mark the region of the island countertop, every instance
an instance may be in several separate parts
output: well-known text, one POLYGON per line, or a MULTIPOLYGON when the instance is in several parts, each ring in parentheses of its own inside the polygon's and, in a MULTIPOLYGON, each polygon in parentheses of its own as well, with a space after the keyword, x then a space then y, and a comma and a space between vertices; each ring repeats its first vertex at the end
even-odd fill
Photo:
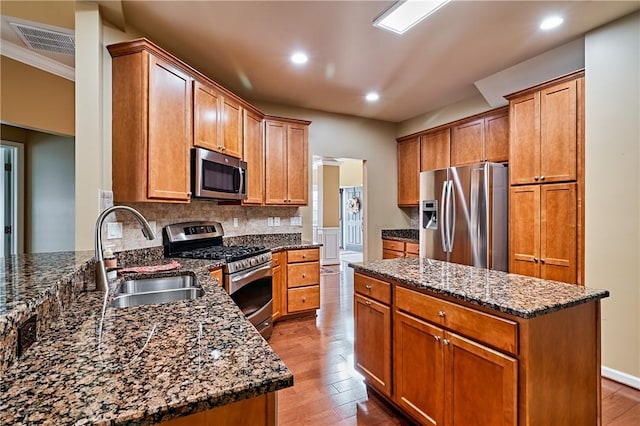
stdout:
MULTIPOLYGON (((292 386, 293 375, 245 317, 228 295, 209 274, 209 270, 220 265, 205 261, 180 259, 182 269, 162 274, 189 274, 195 276, 205 292, 201 298, 160 305, 152 305, 118 309, 106 308, 100 343, 98 339, 103 302, 102 293, 94 292, 79 293, 68 309, 43 332, 36 343, 16 362, 3 372, 0 387, 0 424, 150 424, 198 412, 292 386)), ((69 253, 58 257, 67 261, 59 276, 48 278, 60 281, 60 287, 75 286, 67 280, 75 267, 87 269, 87 254, 69 253)), ((22 265, 20 287, 24 292, 28 270, 39 272, 22 265)), ((29 298, 39 298, 48 287, 43 283, 29 298)), ((155 259, 138 262, 146 265, 166 263, 166 259, 155 259)), ((46 262, 55 270, 55 263, 46 262)))
POLYGON ((422 258, 399 258, 348 264, 357 272, 362 272, 388 280, 392 280, 410 288, 428 291, 452 297, 459 300, 526 319, 546 314, 580 304, 608 297, 609 291, 570 284, 545 280, 493 270, 422 258))

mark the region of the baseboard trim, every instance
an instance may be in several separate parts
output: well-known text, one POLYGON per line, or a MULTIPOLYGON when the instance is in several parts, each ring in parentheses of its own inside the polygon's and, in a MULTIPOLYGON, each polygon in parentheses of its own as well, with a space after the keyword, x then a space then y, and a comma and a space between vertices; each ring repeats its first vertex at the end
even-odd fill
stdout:
POLYGON ((640 378, 608 367, 601 366, 601 375, 606 378, 610 379, 628 386, 636 389, 640 390, 640 378))

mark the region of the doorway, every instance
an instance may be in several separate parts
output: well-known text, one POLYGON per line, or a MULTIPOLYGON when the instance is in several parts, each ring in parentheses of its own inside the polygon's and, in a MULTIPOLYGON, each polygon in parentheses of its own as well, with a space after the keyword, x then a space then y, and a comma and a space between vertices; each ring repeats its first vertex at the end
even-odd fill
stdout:
POLYGON ((2 161, 2 171, 0 179, 0 186, 3 190, 2 198, 0 196, 0 229, 2 232, 2 241, 0 244, 0 257, 10 256, 21 252, 20 238, 22 225, 21 214, 20 193, 22 181, 21 177, 23 172, 23 145, 6 141, 0 141, 0 158, 2 161))

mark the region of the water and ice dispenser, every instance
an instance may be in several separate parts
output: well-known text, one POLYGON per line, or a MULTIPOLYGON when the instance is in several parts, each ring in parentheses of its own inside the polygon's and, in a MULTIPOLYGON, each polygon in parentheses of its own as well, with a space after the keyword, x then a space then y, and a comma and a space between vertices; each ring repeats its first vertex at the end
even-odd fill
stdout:
POLYGON ((438 230, 438 200, 426 200, 422 202, 422 225, 423 229, 438 230))

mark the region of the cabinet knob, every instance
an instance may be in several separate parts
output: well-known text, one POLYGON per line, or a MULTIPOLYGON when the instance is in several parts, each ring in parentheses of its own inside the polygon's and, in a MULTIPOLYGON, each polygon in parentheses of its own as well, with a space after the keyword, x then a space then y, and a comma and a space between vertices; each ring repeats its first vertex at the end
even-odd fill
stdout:
POLYGON ((538 181, 539 177, 538 176, 534 176, 534 181, 538 181))
POLYGON ((439 317, 444 318, 446 315, 447 314, 443 311, 439 311, 438 314, 439 317))
POLYGON ((370 306, 371 306, 371 302, 369 301, 365 301, 365 305, 370 306))
POLYGON ((544 181, 545 180, 545 176, 541 176, 540 179, 540 180, 544 181))
POLYGON ((303 273, 302 276, 302 278, 305 278, 306 277, 306 273, 303 273))
POLYGON ((540 263, 544 264, 545 263, 545 259, 540 259, 540 263))
POLYGON ((434 336, 433 336, 436 342, 439 342, 441 340, 440 336, 436 336, 438 335, 434 336))
POLYGON ((304 260, 306 258, 306 254, 303 254, 302 257, 304 260))
POLYGON ((447 346, 449 345, 450 341, 448 339, 444 339, 443 342, 444 345, 447 346))
POLYGON ((534 263, 537 263, 538 262, 538 258, 536 257, 533 258, 534 263))
POLYGON ((302 300, 303 303, 306 302, 306 297, 303 297, 302 300))
POLYGON ((371 291, 372 287, 371 285, 365 285, 365 288, 370 291, 371 291))

